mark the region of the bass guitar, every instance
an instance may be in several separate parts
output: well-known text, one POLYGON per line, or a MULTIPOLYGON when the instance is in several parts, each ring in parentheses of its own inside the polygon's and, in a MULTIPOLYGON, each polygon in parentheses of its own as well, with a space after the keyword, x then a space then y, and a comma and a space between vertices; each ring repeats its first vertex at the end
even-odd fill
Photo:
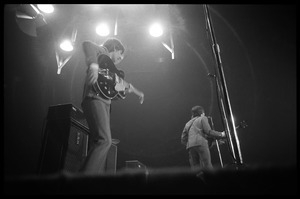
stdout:
POLYGON ((101 95, 108 99, 125 99, 126 95, 125 94, 126 89, 130 94, 132 92, 137 95, 140 99, 140 103, 142 104, 144 100, 144 93, 135 88, 132 84, 129 83, 124 80, 124 72, 120 70, 117 69, 110 57, 104 54, 102 54, 98 56, 98 66, 99 64, 98 78, 96 82, 93 86, 94 91, 99 95, 101 95))

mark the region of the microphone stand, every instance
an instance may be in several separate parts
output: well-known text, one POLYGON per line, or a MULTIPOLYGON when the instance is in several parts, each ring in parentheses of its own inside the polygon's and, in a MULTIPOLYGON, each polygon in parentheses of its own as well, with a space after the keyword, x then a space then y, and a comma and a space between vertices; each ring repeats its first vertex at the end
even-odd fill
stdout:
POLYGON ((209 31, 212 47, 212 49, 216 63, 215 71, 216 75, 207 74, 208 76, 212 76, 216 79, 219 103, 219 107, 221 112, 223 126, 225 126, 225 133, 228 140, 227 144, 233 160, 233 165, 237 169, 243 165, 243 161, 238 138, 234 122, 228 93, 224 74, 220 54, 220 49, 218 44, 217 44, 208 7, 208 6, 204 4, 204 9, 206 24, 207 31, 209 31))
MULTIPOLYGON (((216 138, 215 140, 216 146, 217 148, 220 161, 221 166, 223 169, 223 164, 222 157, 219 146, 219 142, 216 138)), ((208 119, 209 119, 213 130, 215 130, 213 121, 212 117, 208 117, 208 119)))

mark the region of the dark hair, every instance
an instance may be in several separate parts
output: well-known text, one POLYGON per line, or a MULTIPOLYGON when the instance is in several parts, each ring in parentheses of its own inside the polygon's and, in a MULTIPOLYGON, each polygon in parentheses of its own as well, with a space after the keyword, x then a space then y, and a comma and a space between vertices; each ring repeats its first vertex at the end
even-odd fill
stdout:
POLYGON ((116 38, 109 38, 103 43, 103 47, 104 45, 108 50, 108 52, 111 52, 115 50, 121 50, 121 54, 122 54, 126 51, 125 50, 124 46, 120 40, 116 38))
POLYGON ((191 113, 193 117, 200 116, 203 112, 204 114, 204 108, 201 106, 197 105, 193 107, 192 106, 191 113))

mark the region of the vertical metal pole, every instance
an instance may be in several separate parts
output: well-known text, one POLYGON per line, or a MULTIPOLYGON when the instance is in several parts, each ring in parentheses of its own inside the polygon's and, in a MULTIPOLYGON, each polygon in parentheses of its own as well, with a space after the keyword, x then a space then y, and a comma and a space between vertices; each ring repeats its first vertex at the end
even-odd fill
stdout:
POLYGON ((232 113, 229 97, 228 93, 224 74, 220 55, 220 49, 215 37, 211 19, 208 7, 207 5, 204 5, 205 17, 211 40, 212 48, 214 55, 216 63, 216 67, 215 69, 217 76, 216 74, 216 79, 218 88, 219 96, 220 109, 222 116, 223 125, 225 126, 225 131, 228 141, 229 148, 232 154, 233 159, 233 163, 239 166, 243 164, 243 162, 240 147, 238 138, 235 127, 234 120, 232 113))

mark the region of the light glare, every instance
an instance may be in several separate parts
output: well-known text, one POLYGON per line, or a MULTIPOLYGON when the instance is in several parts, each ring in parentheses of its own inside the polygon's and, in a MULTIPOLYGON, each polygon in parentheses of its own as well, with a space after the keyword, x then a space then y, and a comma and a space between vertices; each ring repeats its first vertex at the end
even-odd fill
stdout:
POLYGON ((50 4, 38 4, 37 6, 42 12, 47 13, 53 13, 54 9, 54 7, 50 4))
POLYGON ((107 25, 105 24, 102 24, 98 25, 96 29, 96 33, 101 36, 105 36, 109 35, 110 31, 109 33, 109 29, 107 25))
POLYGON ((154 37, 158 37, 162 35, 163 34, 163 30, 160 24, 156 23, 152 25, 149 30, 150 35, 154 37))

